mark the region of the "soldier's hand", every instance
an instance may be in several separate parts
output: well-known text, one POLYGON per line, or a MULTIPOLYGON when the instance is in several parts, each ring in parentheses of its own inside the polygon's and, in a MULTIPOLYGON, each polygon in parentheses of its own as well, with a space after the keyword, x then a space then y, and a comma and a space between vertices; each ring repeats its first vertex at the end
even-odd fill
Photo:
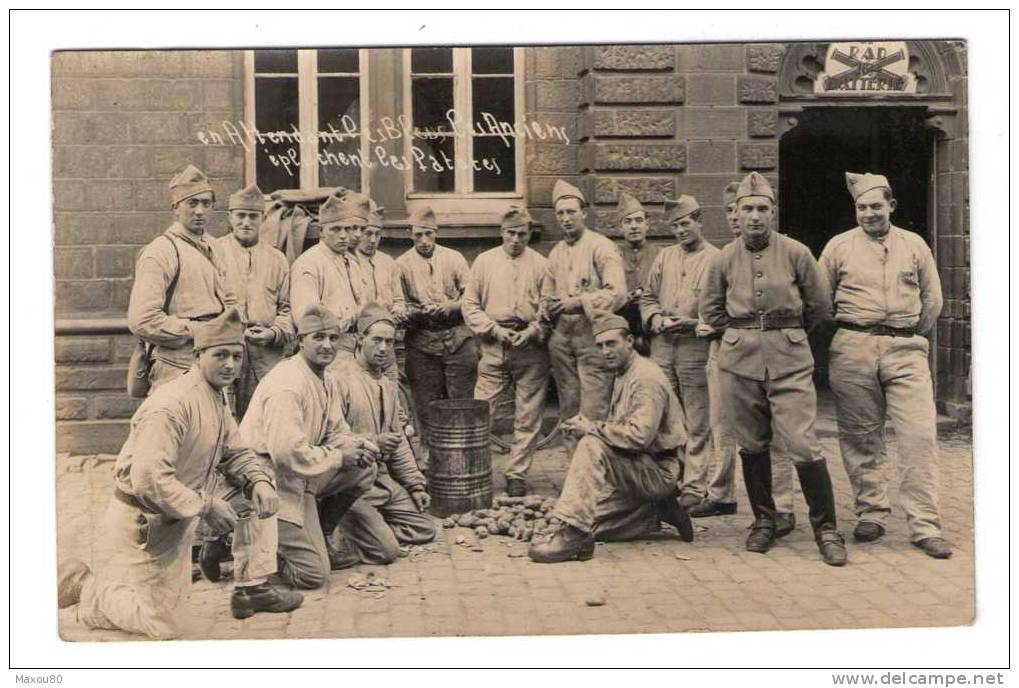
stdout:
POLYGON ((223 534, 230 531, 235 527, 237 520, 237 516, 230 504, 221 498, 213 497, 203 515, 204 519, 211 529, 217 534, 223 534))
POLYGON ((695 334, 699 337, 706 337, 714 334, 716 330, 711 326, 703 322, 699 321, 695 328, 695 334))
POLYGON ((260 519, 268 518, 277 513, 279 505, 278 494, 269 482, 261 481, 256 483, 252 488, 251 496, 253 505, 257 514, 260 519))
POLYGON ((579 297, 569 297, 561 302, 562 308, 564 313, 571 314, 579 313, 583 311, 583 307, 579 297))
POLYGON ((417 436, 417 432, 412 424, 408 423, 408 424, 404 426, 403 431, 405 436, 409 439, 417 436))
POLYGON ((402 439, 401 435, 398 433, 393 432, 389 433, 383 433, 377 436, 377 444, 382 454, 390 454, 396 451, 402 439))
POLYGON ((579 414, 572 419, 571 432, 579 437, 593 432, 594 426, 592 422, 581 414, 579 414))
POLYGON ((419 490, 409 493, 419 511, 423 513, 429 508, 431 501, 430 495, 425 490, 419 490))
POLYGON ((651 318, 649 322, 649 329, 652 334, 658 334, 662 332, 664 323, 666 319, 659 314, 654 314, 651 318))
POLYGON ((499 325, 495 325, 492 331, 492 333, 497 342, 506 344, 513 345, 513 337, 514 333, 504 327, 499 325))
POLYGON ((271 344, 275 339, 275 334, 272 329, 256 325, 248 327, 245 331, 245 338, 249 341, 256 344, 265 345, 271 344))
POLYGON ((546 311, 550 317, 554 318, 563 313, 563 303, 557 299, 549 299, 546 303, 546 311))

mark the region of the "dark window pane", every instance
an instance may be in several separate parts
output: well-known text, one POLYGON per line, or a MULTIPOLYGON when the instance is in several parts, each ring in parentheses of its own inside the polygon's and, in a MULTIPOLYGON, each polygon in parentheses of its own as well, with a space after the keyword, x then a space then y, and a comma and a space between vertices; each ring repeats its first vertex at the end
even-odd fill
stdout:
POLYGON ((342 186, 356 190, 361 190, 361 170, 363 163, 360 152, 360 146, 359 137, 351 137, 338 140, 334 139, 319 140, 319 186, 324 187, 342 186))
POLYGON ((338 132, 342 134, 347 134, 360 129, 359 94, 360 89, 359 78, 355 77, 318 77, 318 116, 319 130, 323 132, 338 132))
POLYGON ((473 158, 479 169, 474 170, 474 191, 478 192, 515 191, 515 139, 509 138, 509 148, 500 137, 473 137, 473 158))
POLYGON ((471 71, 475 74, 513 74, 513 48, 471 48, 471 71))
POLYGON ((453 106, 453 79, 448 77, 438 78, 413 78, 412 83, 412 100, 413 126, 448 131, 452 130, 446 114, 453 106))
POLYGON ((413 190, 417 192, 452 192, 455 188, 454 174, 455 164, 454 141, 452 136, 428 139, 414 138, 411 161, 414 166, 413 181, 413 190))
POLYGON ((318 59, 318 72, 322 73, 333 72, 344 72, 349 73, 358 72, 359 68, 359 54, 357 49, 328 49, 326 50, 318 50, 317 61, 318 59))
POLYGON ((296 73, 298 70, 298 54, 297 50, 256 50, 254 53, 254 68, 256 73, 296 73))
POLYGON ((255 126, 261 133, 280 132, 281 138, 276 143, 266 140, 254 143, 256 163, 256 181, 260 188, 267 193, 280 189, 300 187, 300 174, 298 164, 300 160, 300 144, 293 136, 293 132, 299 129, 298 100, 298 87, 297 78, 255 78, 255 126))
POLYGON ((484 125, 486 132, 490 127, 490 118, 494 117, 497 122, 507 122, 512 126, 514 122, 514 78, 489 77, 472 79, 472 114, 475 125, 484 125), (485 117, 486 112, 490 117, 485 117))
POLYGON ((452 73, 452 48, 413 48, 411 52, 411 72, 416 73, 452 73))

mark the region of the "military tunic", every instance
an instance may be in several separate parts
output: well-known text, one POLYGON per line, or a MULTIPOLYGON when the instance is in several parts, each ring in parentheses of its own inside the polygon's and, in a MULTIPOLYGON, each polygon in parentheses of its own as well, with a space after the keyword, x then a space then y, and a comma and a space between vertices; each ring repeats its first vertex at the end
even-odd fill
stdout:
POLYGON ((830 348, 830 384, 835 397, 841 454, 854 490, 856 512, 860 520, 885 526, 891 511, 885 471, 885 417, 890 414, 895 428, 901 479, 899 494, 913 541, 942 536, 938 494, 936 416, 929 362, 929 343, 925 336, 935 324, 943 303, 936 262, 921 236, 893 225, 884 239, 872 238, 860 226, 832 238, 824 249, 820 262, 832 294, 836 322, 859 326, 884 326, 906 330, 899 336, 878 334, 839 327, 830 348))
POLYGON ((343 335, 340 342, 340 348, 347 356, 337 356, 338 360, 352 354, 355 343, 353 332, 357 318, 366 302, 362 294, 363 279, 358 262, 349 252, 337 253, 321 241, 300 255, 291 267, 291 283, 290 302, 295 318, 300 316, 309 306, 321 304, 338 318, 343 335))

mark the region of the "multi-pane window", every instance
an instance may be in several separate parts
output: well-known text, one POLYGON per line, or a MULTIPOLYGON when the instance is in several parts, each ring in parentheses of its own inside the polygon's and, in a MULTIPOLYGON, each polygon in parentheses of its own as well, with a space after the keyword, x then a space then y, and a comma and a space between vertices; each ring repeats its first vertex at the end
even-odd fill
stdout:
POLYGON ((520 66, 517 51, 507 47, 475 47, 471 48, 411 48, 406 50, 405 65, 407 71, 412 135, 405 140, 406 157, 412 162, 408 187, 412 195, 510 195, 518 192, 519 142, 512 132, 522 117, 516 77, 520 66))
POLYGON ((278 189, 344 186, 360 190, 363 186, 366 159, 361 133, 364 127, 362 65, 363 57, 359 49, 281 50, 251 50, 248 55, 251 79, 248 117, 258 134, 249 146, 248 159, 249 179, 252 174, 260 187, 267 193, 278 189))

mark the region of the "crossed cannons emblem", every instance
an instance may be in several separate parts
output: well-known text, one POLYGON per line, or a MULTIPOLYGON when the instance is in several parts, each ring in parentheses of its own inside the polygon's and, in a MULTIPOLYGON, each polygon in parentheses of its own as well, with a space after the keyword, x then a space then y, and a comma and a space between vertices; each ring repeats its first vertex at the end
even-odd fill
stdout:
POLYGON ((884 68, 904 58, 905 54, 902 49, 873 62, 867 62, 850 56, 840 50, 836 50, 831 54, 833 59, 850 68, 825 79, 824 86, 826 90, 836 90, 846 83, 872 74, 881 79, 887 81, 891 88, 897 90, 904 88, 906 78, 884 68))

